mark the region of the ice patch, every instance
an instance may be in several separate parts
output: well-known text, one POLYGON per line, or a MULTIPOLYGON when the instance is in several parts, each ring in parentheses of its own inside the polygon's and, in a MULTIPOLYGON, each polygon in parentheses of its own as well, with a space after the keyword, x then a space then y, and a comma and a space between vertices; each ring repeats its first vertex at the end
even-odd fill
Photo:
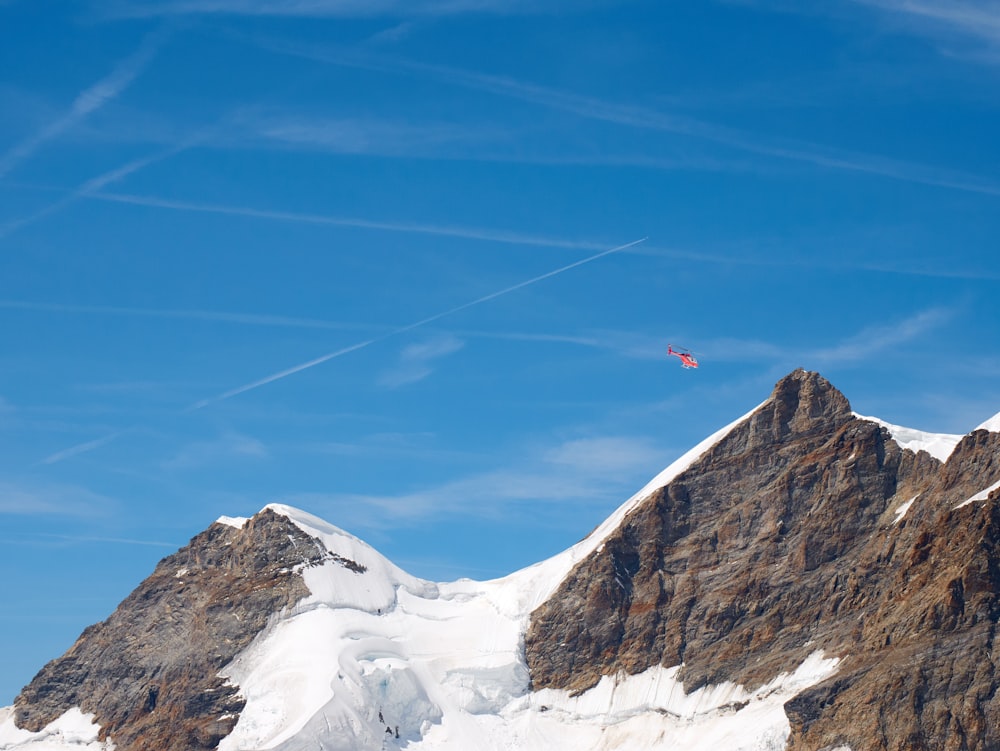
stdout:
POLYGON ((954 509, 960 508, 975 502, 980 502, 988 500, 989 495, 1000 487, 1000 481, 998 481, 961 503, 955 506, 954 509))
POLYGON ((918 496, 914 496, 914 497, 903 503, 898 506, 895 511, 895 518, 893 522, 894 524, 898 524, 903 518, 918 496))
POLYGON ((215 522, 217 523, 233 527, 240 530, 248 520, 246 517, 239 517, 221 516, 215 522))

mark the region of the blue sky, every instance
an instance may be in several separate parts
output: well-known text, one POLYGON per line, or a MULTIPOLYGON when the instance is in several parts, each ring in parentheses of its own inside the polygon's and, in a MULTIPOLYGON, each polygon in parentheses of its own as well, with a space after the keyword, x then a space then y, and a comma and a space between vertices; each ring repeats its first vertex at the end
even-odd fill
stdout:
POLYGON ((157 562, 221 515, 251 515, 272 500, 295 504, 357 534, 414 574, 436 579, 499 576, 569 547, 685 449, 763 401, 779 378, 798 366, 819 371, 846 393, 856 411, 926 431, 965 433, 1000 410, 1000 93, 1000 9, 976 0, 847 0, 802 4, 768 0, 687 3, 518 0, 81 0, 56 4, 0 0, 0 470, 0 568, 6 604, 0 617, 0 706, 89 624, 105 617, 157 562), (664 353, 669 341, 697 351, 703 367, 687 372, 664 353))

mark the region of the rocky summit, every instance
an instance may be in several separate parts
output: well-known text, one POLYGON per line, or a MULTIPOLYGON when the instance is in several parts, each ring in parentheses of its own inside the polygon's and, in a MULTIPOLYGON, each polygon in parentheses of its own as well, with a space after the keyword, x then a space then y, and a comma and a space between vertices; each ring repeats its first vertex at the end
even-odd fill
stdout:
POLYGON ((1000 737, 996 631, 1000 609, 1000 432, 983 427, 955 440, 952 453, 934 456, 883 423, 854 414, 846 397, 818 374, 799 370, 782 379, 765 402, 626 503, 601 528, 565 554, 496 582, 435 584, 410 578, 340 531, 319 534, 297 516, 269 507, 242 525, 216 523, 162 563, 105 622, 88 628, 65 655, 45 666, 14 702, 13 725, 0 723, 0 748, 31 748, 60 717, 77 708, 99 729, 87 748, 146 749, 435 749, 743 749, 808 751, 997 751, 1000 737), (312 690, 283 701, 275 692, 305 691, 294 681, 272 681, 276 663, 289 670, 302 653, 312 690), (279 641, 294 626, 316 643, 279 641), (828 668, 794 680, 819 654, 828 668))
POLYGON ((68 710, 77 706, 94 715, 102 738, 111 738, 117 748, 154 751, 191 751, 214 748, 231 731, 244 705, 236 687, 220 678, 219 670, 233 659, 264 628, 272 614, 290 606, 309 593, 295 568, 319 564, 329 555, 317 541, 310 539, 286 518, 266 509, 251 520, 242 531, 219 522, 191 540, 190 544, 162 561, 151 575, 103 622, 87 629, 65 655, 45 666, 15 700, 15 722, 23 728, 37 732, 68 710))
POLYGON ((651 665, 678 666, 686 690, 724 681, 759 687, 800 663, 817 645, 843 660, 834 676, 787 702, 792 749, 915 749, 1000 749, 1000 701, 994 649, 1000 590, 1000 493, 981 503, 960 504, 1000 478, 1000 434, 979 430, 962 439, 945 465, 926 453, 900 449, 883 426, 854 416, 845 398, 817 374, 798 371, 781 380, 769 400, 681 475, 643 501, 608 539, 567 577, 553 597, 534 612, 526 640, 526 658, 534 686, 586 691, 603 675, 641 672, 651 665))

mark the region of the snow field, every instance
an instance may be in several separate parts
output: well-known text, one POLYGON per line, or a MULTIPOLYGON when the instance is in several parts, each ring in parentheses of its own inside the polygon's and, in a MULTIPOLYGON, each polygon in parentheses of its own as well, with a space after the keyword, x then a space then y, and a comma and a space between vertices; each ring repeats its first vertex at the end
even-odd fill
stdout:
POLYGON ((955 506, 954 509, 958 509, 975 502, 982 502, 988 500, 989 495, 1000 487, 1000 481, 997 481, 988 487, 975 494, 971 497, 955 506))
POLYGON ((366 568, 359 573, 334 560, 302 572, 312 595, 275 623, 225 669, 223 674, 239 686, 248 703, 233 733, 220 744, 220 751, 250 748, 314 748, 317 734, 327 749, 392 748, 418 740, 433 727, 444 724, 452 735, 479 730, 469 718, 509 702, 512 692, 526 690, 527 675, 519 656, 519 620, 499 612, 495 604, 467 582, 439 586, 407 575, 361 541, 313 517, 287 507, 274 507, 339 555, 366 568))
POLYGON ((97 740, 99 730, 99 726, 93 722, 93 715, 83 713, 77 708, 71 709, 36 734, 16 727, 14 723, 13 707, 0 708, 0 749, 22 749, 26 751, 113 751, 113 744, 106 744, 97 740))
MULTIPOLYGON (((821 652, 815 652, 793 673, 780 675, 772 682, 752 692, 732 683, 703 687, 688 695, 676 678, 678 668, 655 667, 635 676, 604 677, 593 689, 575 698, 562 691, 544 690, 533 694, 530 700, 533 708, 546 707, 545 717, 562 724, 581 724, 597 730, 587 748, 612 749, 627 748, 639 738, 652 743, 643 747, 659 749, 681 748, 685 751, 714 751, 718 749, 756 751, 784 749, 790 729, 782 705, 801 690, 835 673, 838 659, 824 659, 821 652)), ((537 748, 527 743, 523 748, 537 748)))

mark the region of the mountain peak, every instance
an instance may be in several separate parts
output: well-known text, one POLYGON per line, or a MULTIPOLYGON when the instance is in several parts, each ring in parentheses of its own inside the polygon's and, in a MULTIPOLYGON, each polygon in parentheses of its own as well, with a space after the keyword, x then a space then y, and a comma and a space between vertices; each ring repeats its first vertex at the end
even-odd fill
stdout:
POLYGON ((322 564, 329 555, 322 545, 280 514, 266 508, 240 526, 216 522, 174 554, 162 560, 151 575, 103 622, 88 628, 64 656, 46 665, 15 700, 17 726, 37 732, 75 706, 94 716, 101 729, 101 738, 111 737, 119 748, 156 751, 212 749, 231 731, 245 703, 237 688, 219 677, 219 670, 250 644, 274 613, 289 607, 310 594, 297 569, 322 564), (165 727, 162 719, 172 715, 177 720, 165 727))
POLYGON ((922 451, 905 450, 883 424, 853 415, 848 399, 817 373, 798 369, 779 381, 769 399, 686 468, 640 502, 604 542, 563 579, 559 589, 533 613, 525 644, 533 688, 588 693, 613 676, 637 676, 659 668, 682 681, 685 693, 725 683, 751 688, 769 684, 805 664, 818 646, 838 660, 836 672, 785 705, 793 748, 898 748, 880 743, 870 728, 889 727, 884 738, 909 738, 915 748, 946 747, 945 737, 962 737, 968 749, 994 748, 998 738, 990 723, 997 701, 964 704, 944 688, 959 675, 968 687, 962 694, 995 697, 1000 682, 997 669, 980 661, 981 647, 964 651, 957 645, 990 643, 1000 597, 1000 512, 1000 437, 979 431, 964 438, 947 464, 922 451), (936 708, 932 714, 924 706, 931 694, 936 708), (962 716, 950 726, 939 718, 962 716))
POLYGON ((847 398, 819 373, 799 368, 777 382, 769 400, 759 411, 769 415, 775 438, 794 433, 805 433, 824 429, 851 416, 851 408, 847 398))

